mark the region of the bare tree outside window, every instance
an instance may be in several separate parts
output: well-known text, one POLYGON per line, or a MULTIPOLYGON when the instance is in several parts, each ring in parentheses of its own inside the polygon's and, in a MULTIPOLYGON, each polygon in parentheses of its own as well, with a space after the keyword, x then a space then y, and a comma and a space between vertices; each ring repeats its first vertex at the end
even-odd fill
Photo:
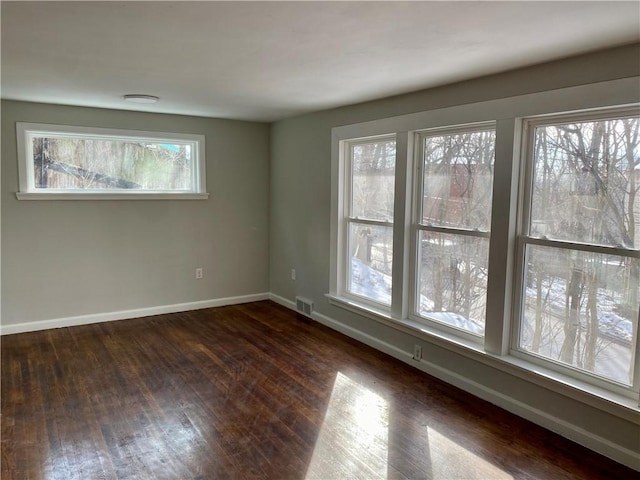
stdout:
POLYGON ((488 234, 490 226, 494 160, 495 154, 495 133, 492 129, 423 137, 422 145, 422 204, 418 243, 418 298, 416 308, 418 315, 479 335, 484 332, 488 267, 488 234))
POLYGON ((72 138, 39 136, 32 137, 35 187, 40 189, 93 190, 126 189, 160 191, 190 189, 192 180, 192 148, 190 144, 167 143, 127 140, 72 138))
POLYGON ((525 289, 519 343, 519 349, 628 385, 632 384, 635 362, 634 353, 638 335, 639 283, 640 262, 637 253, 639 247, 640 199, 638 195, 640 168, 639 117, 620 118, 539 126, 533 132, 533 175, 530 200, 529 237, 547 240, 549 245, 527 245, 524 277, 525 289), (568 242, 585 245, 579 249, 568 242))
POLYGON ((347 288, 348 292, 384 305, 391 305, 393 241, 393 221, 395 170, 395 140, 382 139, 373 141, 352 143, 349 148, 350 166, 350 195, 347 237, 349 257, 347 288))

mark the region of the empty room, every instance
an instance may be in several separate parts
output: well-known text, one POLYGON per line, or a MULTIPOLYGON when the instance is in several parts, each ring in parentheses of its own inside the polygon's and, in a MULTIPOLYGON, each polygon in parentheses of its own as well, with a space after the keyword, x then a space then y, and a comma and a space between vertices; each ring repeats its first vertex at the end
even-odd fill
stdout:
POLYGON ((636 1, 475 2, 1 1, 1 172, 0 183, 1 297, 1 476, 3 480, 417 479, 640 479, 640 3, 636 1))

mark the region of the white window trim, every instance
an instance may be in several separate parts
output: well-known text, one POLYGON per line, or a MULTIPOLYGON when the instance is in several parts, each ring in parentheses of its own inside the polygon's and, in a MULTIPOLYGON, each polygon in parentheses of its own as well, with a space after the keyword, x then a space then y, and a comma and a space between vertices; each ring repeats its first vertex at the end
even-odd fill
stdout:
POLYGON ((576 111, 609 108, 613 105, 636 107, 640 100, 640 93, 637 88, 638 77, 628 78, 427 111, 332 128, 330 285, 327 297, 331 304, 410 334, 425 341, 513 374, 521 378, 640 425, 640 396, 628 389, 621 393, 607 383, 606 389, 562 372, 554 371, 511 353, 512 323, 515 273, 517 209, 520 189, 519 159, 521 154, 522 118, 576 111), (496 123, 496 157, 494 167, 494 182, 486 321, 484 347, 480 348, 460 337, 449 339, 449 333, 429 326, 413 325, 408 313, 409 278, 411 225, 407 207, 412 200, 409 185, 413 185, 413 149, 415 145, 415 133, 427 129, 492 121, 496 123), (396 213, 394 220, 397 227, 394 232, 394 290, 391 313, 376 310, 340 295, 338 285, 340 271, 338 234, 339 226, 337 213, 343 201, 343 179, 340 173, 340 141, 389 134, 396 133, 396 213))
POLYGON ((344 268, 341 276, 338 280, 338 290, 341 296, 378 311, 389 312, 391 307, 384 304, 360 295, 355 294, 348 291, 349 258, 349 228, 351 224, 356 224, 388 227, 393 229, 395 220, 390 221, 353 217, 350 212, 351 202, 351 189, 353 181, 353 160, 351 152, 354 145, 359 145, 378 142, 395 141, 395 134, 345 140, 340 142, 341 156, 341 162, 343 169, 344 186, 343 197, 344 201, 341 206, 339 231, 340 229, 340 250, 341 264, 344 268))
POLYGON ((159 200, 172 199, 189 200, 206 199, 210 196, 206 191, 206 165, 205 140, 205 135, 143 131, 81 126, 59 125, 35 123, 16 122, 16 131, 18 162, 19 190, 16 194, 17 200, 159 200), (194 147, 194 167, 192 171, 192 189, 183 191, 110 189, 106 190, 89 190, 39 189, 35 187, 33 175, 33 159, 32 144, 28 140, 30 134, 35 132, 56 135, 72 135, 81 138, 117 139, 132 138, 137 140, 160 141, 164 143, 179 142, 190 142, 194 147))
MULTIPOLYGON (((533 245, 571 251, 580 251, 625 257, 640 258, 640 250, 631 248, 582 243, 573 241, 533 237, 529 236, 529 222, 531 211, 531 195, 534 160, 533 155, 533 133, 536 127, 554 125, 573 122, 586 122, 619 118, 639 114, 637 105, 636 107, 617 107, 577 112, 540 115, 519 119, 522 133, 520 153, 521 167, 525 170, 521 176, 518 201, 519 205, 517 224, 518 235, 516 240, 515 285, 513 296, 512 325, 510 355, 531 363, 624 395, 629 395, 629 391, 640 400, 640 368, 635 368, 631 387, 626 385, 540 355, 521 349, 519 343, 522 324, 521 320, 524 285, 524 266, 527 245, 533 245)), ((635 344, 635 359, 640 361, 640 339, 635 344)))
POLYGON ((410 236, 410 249, 411 261, 409 265, 410 280, 409 309, 408 320, 421 324, 425 323, 436 331, 442 331, 458 337, 474 344, 482 345, 484 337, 447 324, 421 315, 417 312, 418 282, 417 276, 418 272, 419 253, 418 240, 419 232, 424 231, 470 236, 476 238, 485 238, 490 240, 490 230, 475 230, 451 227, 429 226, 422 224, 422 209, 421 200, 424 194, 423 173, 422 148, 421 144, 423 139, 434 136, 451 135, 490 130, 496 130, 496 121, 488 121, 469 124, 456 125, 426 129, 413 132, 414 150, 413 160, 416 174, 412 183, 412 218, 410 236))

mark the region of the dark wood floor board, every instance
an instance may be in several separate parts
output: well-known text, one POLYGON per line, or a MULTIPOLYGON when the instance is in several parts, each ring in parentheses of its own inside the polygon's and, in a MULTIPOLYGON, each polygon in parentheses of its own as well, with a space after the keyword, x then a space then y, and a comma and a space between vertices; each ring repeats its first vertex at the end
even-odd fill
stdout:
MULTIPOLYGON (((246 342, 242 356, 235 355, 230 357, 222 355, 221 360, 236 367, 231 374, 233 378, 233 384, 242 386, 241 390, 235 393, 242 399, 244 395, 259 394, 264 402, 272 403, 269 399, 278 397, 278 391, 263 392, 263 388, 267 388, 275 382, 262 382, 267 378, 278 375, 278 388, 285 387, 288 392, 286 410, 307 413, 307 417, 316 415, 317 406, 324 396, 320 396, 318 390, 308 380, 313 375, 304 376, 298 368, 293 366, 288 362, 297 360, 284 355, 281 348, 260 348, 263 344, 259 340, 265 333, 261 332, 253 342, 246 342), (310 408, 315 411, 308 414, 310 408), (237 381, 242 377, 242 382, 237 381)), ((227 353, 224 345, 216 346, 217 351, 227 353)), ((275 346, 280 346, 277 342, 275 346)))
MULTIPOLYGON (((259 322, 255 322, 256 325, 262 325, 258 330, 257 326, 254 331, 244 331, 237 334, 239 338, 243 339, 249 344, 253 354, 259 356, 261 361, 269 362, 279 366, 280 371, 288 374, 294 382, 301 384, 306 389, 320 397, 324 395, 324 384, 319 378, 326 370, 320 365, 308 362, 309 355, 300 356, 300 353, 303 349, 304 344, 298 336, 290 331, 284 333, 282 329, 271 331, 259 322), (295 349, 291 349, 291 345, 296 345, 295 349)), ((319 357, 319 353, 314 356, 319 357)))
POLYGON ((2 337, 2 480, 98 479, 185 480, 226 479, 450 479, 454 478, 499 479, 637 479, 639 474, 437 380, 356 341, 343 336, 271 302, 256 303, 8 336, 2 337))

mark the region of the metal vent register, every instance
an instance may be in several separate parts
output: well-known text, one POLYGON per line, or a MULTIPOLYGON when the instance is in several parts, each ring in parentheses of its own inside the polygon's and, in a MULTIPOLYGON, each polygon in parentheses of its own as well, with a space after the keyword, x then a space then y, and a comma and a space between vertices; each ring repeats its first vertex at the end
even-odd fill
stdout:
POLYGON ((313 304, 311 301, 304 299, 300 297, 296 297, 296 308, 297 312, 306 316, 310 317, 313 310, 313 304))

